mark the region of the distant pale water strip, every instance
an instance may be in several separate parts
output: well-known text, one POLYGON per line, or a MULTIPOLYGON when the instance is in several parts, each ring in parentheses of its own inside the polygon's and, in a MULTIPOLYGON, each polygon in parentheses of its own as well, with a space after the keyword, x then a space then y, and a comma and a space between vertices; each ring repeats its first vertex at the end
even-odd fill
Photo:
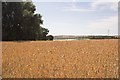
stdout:
POLYGON ((77 40, 90 40, 88 39, 80 38, 82 39, 54 39, 54 41, 65 41, 68 40, 66 41, 77 40))
POLYGON ((59 41, 70 40, 78 40, 76 39, 54 39, 54 41, 59 41))

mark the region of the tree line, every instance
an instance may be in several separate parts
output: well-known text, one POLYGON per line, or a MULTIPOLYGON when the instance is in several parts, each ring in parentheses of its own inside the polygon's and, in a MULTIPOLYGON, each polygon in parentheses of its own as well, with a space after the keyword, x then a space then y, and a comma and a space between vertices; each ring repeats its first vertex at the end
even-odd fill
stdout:
POLYGON ((2 41, 9 41, 24 40, 53 40, 53 36, 52 35, 46 36, 49 32, 49 30, 41 26, 43 23, 42 17, 41 14, 35 14, 36 9, 35 5, 31 2, 3 2, 2 5, 2 41))

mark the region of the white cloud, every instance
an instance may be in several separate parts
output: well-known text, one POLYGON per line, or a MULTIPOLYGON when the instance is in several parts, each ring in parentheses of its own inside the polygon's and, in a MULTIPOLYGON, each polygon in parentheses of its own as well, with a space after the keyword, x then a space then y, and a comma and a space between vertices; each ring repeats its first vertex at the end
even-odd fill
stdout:
POLYGON ((70 9, 65 9, 62 11, 72 11, 76 12, 74 11, 79 12, 88 12, 93 11, 95 10, 85 9, 80 8, 82 9, 76 8, 72 8, 70 9))
POLYGON ((86 12, 93 11, 95 10, 83 8, 78 8, 76 5, 77 1, 76 3, 75 0, 74 1, 70 6, 71 7, 67 7, 63 9, 63 11, 67 11, 80 12, 86 12))
MULTIPOLYGON (((65 7, 63 11, 74 11, 83 12, 87 12, 99 10, 110 10, 117 11, 118 9, 118 4, 117 0, 116 1, 108 0, 104 1, 106 0, 93 0, 90 5, 91 6, 87 8, 79 7, 76 6, 76 3, 80 1, 77 0, 73 0, 73 1, 72 5, 66 8, 65 7)), ((79 6, 80 6, 80 5, 79 4, 79 6)))
POLYGON ((117 34, 118 33, 118 16, 111 16, 112 17, 104 18, 104 19, 100 19, 96 21, 92 21, 90 24, 87 25, 88 29, 91 29, 91 31, 98 31, 99 32, 100 31, 100 32, 103 32, 105 30, 105 31, 109 29, 111 30, 111 34, 113 34, 116 33, 117 34), (100 30, 98 31, 98 30, 100 30))
POLYGON ((104 10, 109 9, 115 11, 119 10, 118 9, 118 3, 116 2, 105 2, 104 0, 104 2, 100 0, 97 0, 93 2, 92 3, 91 5, 92 9, 97 9, 104 10))
POLYGON ((76 0, 73 0, 73 2, 76 2, 76 0))
POLYGON ((73 0, 31 0, 34 2, 73 2, 73 0))
POLYGON ((119 0, 92 0, 95 1, 106 2, 119 2, 119 0))
MULTIPOLYGON (((34 2, 90 2, 95 1, 97 0, 31 0, 34 2)), ((118 2, 120 0, 99 0, 102 2, 118 2)))
MULTIPOLYGON (((69 7, 65 7, 63 10, 63 11, 67 11, 78 12, 86 12, 95 11, 93 9, 89 9, 80 7, 77 7, 76 4, 77 3, 76 0, 73 0, 73 2, 69 7)), ((80 6, 80 5, 79 4, 79 6, 80 6)))

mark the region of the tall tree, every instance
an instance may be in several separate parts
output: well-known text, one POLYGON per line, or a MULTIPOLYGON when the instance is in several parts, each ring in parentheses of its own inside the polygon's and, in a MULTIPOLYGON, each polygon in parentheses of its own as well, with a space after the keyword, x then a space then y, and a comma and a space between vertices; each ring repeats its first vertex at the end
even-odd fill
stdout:
POLYGON ((2 31, 3 36, 3 40, 14 40, 18 39, 18 36, 21 37, 19 33, 21 33, 21 21, 22 13, 21 15, 22 11, 22 8, 21 3, 14 3, 12 2, 8 3, 6 2, 2 4, 2 11, 3 9, 2 14, 2 25, 3 33, 2 31))
POLYGON ((43 20, 41 18, 43 17, 39 14, 35 14, 36 7, 35 9, 35 6, 31 3, 33 2, 3 2, 2 5, 2 22, 3 20, 2 24, 2 28, 3 28, 2 32, 3 34, 2 39, 5 40, 36 40, 40 39, 44 40, 42 39, 46 40, 46 35, 48 34, 49 30, 45 28, 43 28, 39 25, 43 24, 43 20))

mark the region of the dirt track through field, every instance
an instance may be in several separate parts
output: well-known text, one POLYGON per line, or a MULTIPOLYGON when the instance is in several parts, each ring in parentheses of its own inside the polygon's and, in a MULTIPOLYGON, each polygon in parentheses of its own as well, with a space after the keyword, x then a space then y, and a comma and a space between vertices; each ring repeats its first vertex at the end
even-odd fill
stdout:
POLYGON ((3 42, 2 45, 2 56, 3 60, 2 67, 2 77, 7 77, 12 78, 16 77, 17 78, 62 78, 94 78, 114 78, 118 77, 118 40, 83 40, 77 41, 41 41, 21 42, 3 42))

